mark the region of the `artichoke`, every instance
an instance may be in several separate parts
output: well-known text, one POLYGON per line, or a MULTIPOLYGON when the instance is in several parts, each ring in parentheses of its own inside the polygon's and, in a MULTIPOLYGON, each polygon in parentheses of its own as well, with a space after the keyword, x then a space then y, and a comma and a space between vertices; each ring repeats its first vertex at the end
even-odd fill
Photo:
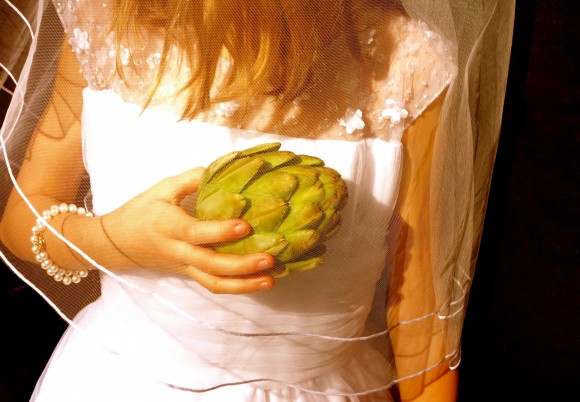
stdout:
POLYGON ((206 170, 201 180, 196 203, 196 217, 203 220, 214 220, 238 218, 246 220, 253 229, 251 234, 240 240, 214 245, 216 252, 239 254, 266 252, 276 257, 276 265, 272 271, 273 277, 282 277, 294 272, 309 270, 320 266, 323 262, 324 242, 338 231, 340 224, 340 213, 347 201, 347 186, 337 171, 325 166, 321 159, 306 155, 297 155, 288 151, 279 151, 281 143, 267 143, 241 151, 229 153, 215 160, 206 170))

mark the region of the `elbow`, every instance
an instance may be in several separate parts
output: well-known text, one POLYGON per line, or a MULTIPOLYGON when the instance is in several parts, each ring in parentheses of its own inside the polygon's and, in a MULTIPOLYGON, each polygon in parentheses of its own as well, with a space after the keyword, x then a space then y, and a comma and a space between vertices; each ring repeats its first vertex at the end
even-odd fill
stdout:
POLYGON ((5 216, 3 216, 3 217, 0 221, 0 243, 7 247, 9 242, 8 240, 7 225, 5 222, 5 216))
POLYGON ((25 232, 23 232, 21 225, 16 224, 21 220, 16 217, 13 217, 5 211, 4 215, 0 221, 0 242, 2 246, 2 249, 7 250, 18 258, 27 261, 32 261, 33 254, 30 251, 30 244, 29 237, 25 236, 25 232))
POLYGON ((13 252, 14 252, 13 242, 10 235, 10 231, 9 226, 10 226, 6 221, 8 220, 5 214, 0 221, 0 243, 2 243, 3 247, 13 252))

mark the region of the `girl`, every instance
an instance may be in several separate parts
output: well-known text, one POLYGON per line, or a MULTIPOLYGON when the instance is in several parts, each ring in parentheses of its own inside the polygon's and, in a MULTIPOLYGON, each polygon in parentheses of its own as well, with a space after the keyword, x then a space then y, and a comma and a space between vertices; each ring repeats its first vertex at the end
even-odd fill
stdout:
POLYGON ((18 274, 40 292, 71 324, 55 351, 33 394, 32 401, 159 401, 335 401, 392 400, 393 385, 402 400, 454 401, 460 330, 477 248, 501 113, 513 6, 495 1, 477 8, 458 2, 432 8, 413 1, 332 0, 58 1, 40 7, 39 30, 31 24, 32 46, 3 129, 5 173, 14 185, 5 205, 0 228, 1 241, 14 257, 6 260, 18 274), (324 266, 275 280, 270 273, 276 259, 266 253, 239 255, 218 253, 210 246, 246 237, 252 230, 244 220, 199 221, 192 207, 203 169, 224 153, 268 142, 280 142, 284 150, 320 157, 347 181, 349 198, 338 234, 327 242, 324 266), (498 42, 508 45, 494 55, 498 68, 488 68, 487 52, 496 51, 498 42), (64 27, 64 40, 56 41, 59 23, 64 27), (39 116, 31 133, 30 116, 39 116))

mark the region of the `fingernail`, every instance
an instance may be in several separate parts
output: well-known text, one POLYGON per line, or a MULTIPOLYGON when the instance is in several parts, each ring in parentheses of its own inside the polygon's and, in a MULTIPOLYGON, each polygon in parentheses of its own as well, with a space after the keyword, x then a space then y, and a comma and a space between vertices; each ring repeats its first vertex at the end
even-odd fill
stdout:
POLYGON ((248 230, 247 225, 241 224, 242 223, 235 225, 234 229, 235 233, 239 235, 243 235, 248 233, 248 230))
POLYGON ((260 282, 259 288, 264 290, 266 289, 270 289, 272 286, 271 282, 265 281, 261 283, 260 282))
POLYGON ((262 269, 267 269, 271 267, 271 261, 268 259, 263 259, 258 262, 258 267, 262 269))

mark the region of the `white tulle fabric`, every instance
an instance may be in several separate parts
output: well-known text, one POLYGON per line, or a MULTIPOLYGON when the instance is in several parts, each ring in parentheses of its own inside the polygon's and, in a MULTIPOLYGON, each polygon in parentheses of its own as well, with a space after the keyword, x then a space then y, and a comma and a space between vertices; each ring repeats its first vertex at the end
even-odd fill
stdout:
MULTIPOLYGON (((87 82, 82 120, 84 160, 91 183, 91 209, 98 215, 106 214, 165 177, 208 164, 224 153, 271 141, 282 142, 282 149, 318 156, 343 175, 349 185, 349 199, 340 233, 329 241, 325 266, 279 280, 273 289, 255 294, 230 296, 210 294, 194 282, 141 270, 121 273, 102 271, 100 284, 83 281, 80 294, 56 284, 37 267, 18 260, 2 247, 0 253, 5 262, 72 324, 55 351, 32 397, 36 401, 322 401, 391 400, 388 389, 402 378, 418 376, 442 362, 440 355, 420 356, 396 375, 385 320, 385 302, 394 295, 387 282, 394 235, 404 150, 400 141, 404 131, 447 88, 435 140, 429 188, 429 243, 432 266, 425 269, 425 278, 433 282, 417 312, 391 323, 392 328, 414 328, 417 322, 441 321, 445 339, 444 356, 457 356, 466 302, 476 258, 500 124, 509 53, 514 0, 478 2, 466 0, 433 1, 402 0, 407 16, 394 24, 398 37, 389 59, 389 75, 359 94, 356 64, 343 84, 359 96, 345 112, 343 118, 317 138, 294 138, 197 122, 178 121, 178 115, 155 104, 143 111, 115 77, 116 45, 107 28, 109 1, 68 0, 49 2, 39 0, 38 5, 26 1, 2 2, 0 9, 14 27, 0 38, 0 79, 10 76, 18 83, 2 131, 1 208, 13 187, 35 125, 51 92, 63 27, 87 82), (360 129, 362 116, 367 123, 365 136, 360 129)), ((142 71, 155 70, 157 49, 127 49, 142 71)), ((372 45, 372 28, 363 40, 372 45)), ((31 194, 20 194, 24 202, 31 194)))
MULTIPOLYGON (((108 366, 137 365, 127 371, 134 372, 143 364, 150 373, 142 377, 131 374, 127 380, 152 382, 151 376, 174 386, 193 389, 211 388, 221 384, 258 379, 280 380, 284 386, 270 383, 241 386, 243 390, 212 392, 183 400, 223 400, 224 393, 233 392, 238 400, 265 400, 274 401, 315 400, 316 394, 282 390, 288 384, 326 393, 353 393, 382 387, 392 379, 392 371, 383 355, 372 348, 370 342, 344 342, 336 338, 354 338, 379 328, 366 323, 371 309, 377 283, 385 269, 387 252, 386 234, 396 202, 402 158, 402 144, 373 138, 359 141, 313 140, 255 133, 199 122, 176 122, 176 116, 165 111, 147 110, 126 102, 114 92, 84 89, 83 136, 86 169, 90 173, 94 214, 100 215, 110 212, 162 179, 196 166, 205 166, 231 149, 242 149, 269 141, 280 141, 283 149, 320 157, 337 170, 349 184, 349 202, 343 217, 342 230, 328 244, 328 256, 322 269, 289 276, 268 291, 250 295, 214 295, 191 280, 157 275, 144 270, 121 275, 128 285, 103 275, 101 298, 83 311, 76 324, 119 357, 98 358, 103 367, 90 360, 90 376, 74 383, 99 381, 109 383, 125 379, 127 375, 118 373, 112 378, 108 366), (256 337, 233 335, 225 331, 249 334, 291 332, 295 335, 256 337), (373 177, 359 187, 362 177, 373 177), (248 399, 240 399, 238 392, 247 393, 248 399), (331 338, 310 337, 308 333, 331 338)), ((40 386, 37 400, 55 400, 51 393, 59 392, 61 379, 70 378, 61 371, 76 372, 96 345, 89 346, 83 335, 72 330, 61 342, 47 372, 48 388, 40 386)), ((161 392, 176 393, 165 387, 159 387, 161 392)))

